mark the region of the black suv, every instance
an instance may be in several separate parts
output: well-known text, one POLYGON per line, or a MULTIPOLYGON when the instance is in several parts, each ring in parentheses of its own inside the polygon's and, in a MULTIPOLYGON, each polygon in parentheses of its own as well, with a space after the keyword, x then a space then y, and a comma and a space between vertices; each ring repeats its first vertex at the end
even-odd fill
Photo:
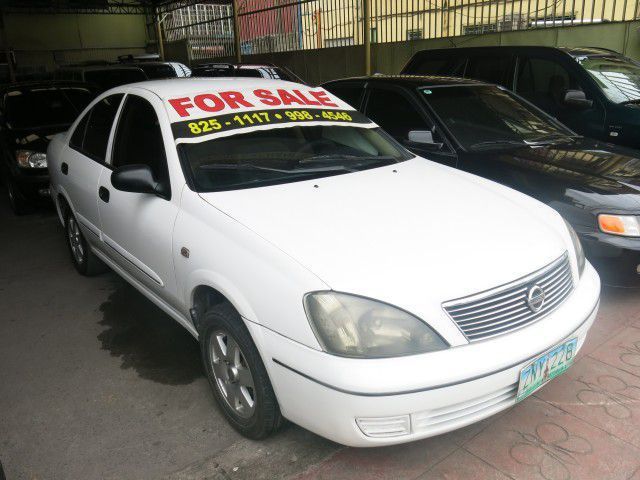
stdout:
POLYGON ((640 64, 611 50, 596 48, 562 48, 526 46, 480 47, 437 49, 417 52, 403 69, 402 74, 425 75, 443 75, 477 79, 505 86, 531 102, 580 134, 594 138, 635 148, 640 148, 640 64))
POLYGON ((589 258, 609 283, 639 284, 640 280, 640 158, 634 150, 579 136, 542 111, 505 88, 476 81, 457 78, 405 76, 373 76, 327 82, 323 87, 364 113, 408 149, 420 156, 503 184, 536 198, 557 210, 578 232, 589 258))

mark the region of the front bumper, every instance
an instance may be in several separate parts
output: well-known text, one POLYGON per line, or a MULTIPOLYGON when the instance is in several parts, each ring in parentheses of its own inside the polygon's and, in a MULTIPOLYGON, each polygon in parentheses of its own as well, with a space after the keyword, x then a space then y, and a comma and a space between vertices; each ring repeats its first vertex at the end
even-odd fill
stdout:
POLYGON ((50 203, 50 181, 48 173, 46 169, 39 169, 31 171, 21 171, 17 174, 12 176, 11 180, 15 188, 16 193, 22 198, 30 203, 37 204, 46 204, 50 203))
POLYGON ((588 331, 596 317, 600 290, 599 279, 592 266, 588 264, 580 282, 562 306, 546 317, 526 328, 495 338, 437 352, 398 358, 361 360, 338 357, 303 346, 259 325, 247 322, 267 367, 283 415, 290 420, 324 437, 349 446, 379 446, 408 442, 447 432, 478 421, 514 405, 520 370, 533 358, 566 339, 578 337, 578 348, 582 347, 588 331), (397 436, 367 436, 363 431, 387 430, 401 424, 407 425, 408 433, 397 436))
POLYGON ((634 238, 611 235, 600 232, 582 236, 581 239, 587 256, 606 282, 620 282, 625 283, 640 281, 640 238, 634 238))

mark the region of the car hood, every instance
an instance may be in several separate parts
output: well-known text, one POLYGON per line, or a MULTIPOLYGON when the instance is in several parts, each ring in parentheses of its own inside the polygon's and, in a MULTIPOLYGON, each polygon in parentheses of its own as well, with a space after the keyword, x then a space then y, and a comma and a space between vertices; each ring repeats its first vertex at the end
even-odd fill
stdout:
POLYGON ((634 151, 620 146, 584 139, 573 144, 522 148, 515 151, 501 154, 504 161, 534 170, 543 170, 549 166, 555 167, 553 174, 565 174, 571 177, 573 181, 577 181, 586 185, 591 185, 594 189, 619 192, 620 186, 615 183, 621 183, 632 190, 640 191, 640 158, 634 156, 634 151))
POLYGON ((22 149, 31 150, 39 152, 46 152, 50 141, 55 135, 67 130, 69 126, 59 126, 55 127, 51 127, 13 130, 12 134, 15 140, 16 149, 22 149))
POLYGON ((235 191, 200 194, 205 201, 240 222, 311 271, 332 289, 379 299, 419 314, 443 301, 478 292, 515 280, 548 264, 566 251, 565 238, 558 227, 562 222, 557 214, 543 204, 510 189, 472 175, 418 158, 398 164, 349 174, 281 185, 235 191))

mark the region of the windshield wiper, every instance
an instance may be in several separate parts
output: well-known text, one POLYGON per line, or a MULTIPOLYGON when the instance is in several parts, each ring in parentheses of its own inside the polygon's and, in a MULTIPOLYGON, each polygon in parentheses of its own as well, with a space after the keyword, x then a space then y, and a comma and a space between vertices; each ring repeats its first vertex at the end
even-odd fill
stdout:
POLYGON ((640 104, 640 98, 638 99, 633 99, 625 101, 619 103, 619 105, 631 105, 640 104))
POLYGON ((469 149, 483 149, 497 147, 522 146, 526 146, 528 144, 523 141, 519 140, 495 140, 491 141, 485 141, 476 143, 469 146, 469 149))
POLYGON ((349 161, 351 166, 359 167, 371 163, 397 163, 397 160, 391 156, 363 156, 339 154, 326 154, 324 155, 318 155, 302 159, 298 161, 298 165, 315 164, 333 163, 337 161, 349 161))
POLYGON ((357 170, 340 165, 318 168, 286 169, 279 169, 251 164, 206 164, 198 166, 199 169, 210 170, 251 170, 264 171, 282 174, 293 174, 297 175, 302 174, 329 173, 336 172, 352 172, 357 170))

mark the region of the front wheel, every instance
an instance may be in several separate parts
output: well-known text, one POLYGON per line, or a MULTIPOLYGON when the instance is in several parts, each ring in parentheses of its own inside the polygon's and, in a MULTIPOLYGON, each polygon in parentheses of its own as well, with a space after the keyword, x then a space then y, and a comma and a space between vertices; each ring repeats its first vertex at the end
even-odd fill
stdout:
POLYGON ((214 306, 205 313, 200 338, 201 352, 208 379, 216 399, 229 423, 244 436, 253 439, 263 439, 279 428, 282 423, 279 407, 264 365, 247 329, 237 312, 230 305, 214 306))

